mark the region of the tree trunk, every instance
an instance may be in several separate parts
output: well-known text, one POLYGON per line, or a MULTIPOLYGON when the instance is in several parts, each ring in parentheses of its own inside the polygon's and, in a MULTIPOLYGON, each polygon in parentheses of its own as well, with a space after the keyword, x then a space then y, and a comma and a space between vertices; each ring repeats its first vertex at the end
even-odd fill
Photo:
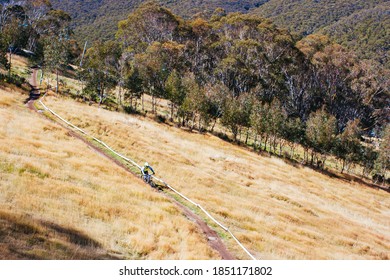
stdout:
POLYGON ((326 154, 321 157, 320 166, 319 167, 324 170, 325 168, 325 163, 327 158, 326 154))
POLYGON ((117 108, 118 110, 121 105, 122 107, 122 90, 121 85, 119 85, 118 98, 117 108))
POLYGON ((195 126, 196 113, 195 115, 194 113, 191 123, 191 130, 193 130, 195 126))
POLYGON ((172 122, 173 120, 174 107, 174 103, 172 102, 171 102, 171 115, 170 118, 172 122))
POLYGON ((284 140, 280 140, 279 145, 279 155, 282 156, 282 149, 283 145, 282 147, 282 141, 284 140))
POLYGON ((58 94, 59 82, 58 69, 56 69, 56 94, 58 94))
POLYGON ((291 145, 290 154, 290 158, 293 159, 294 159, 294 144, 291 145))
POLYGON ((217 121, 217 118, 215 118, 214 122, 211 128, 211 132, 213 132, 214 129, 217 121))
POLYGON ((263 150, 266 151, 267 149, 267 147, 268 137, 269 139, 268 134, 265 139, 264 148, 263 150))
POLYGON ((310 164, 313 165, 314 161, 314 150, 312 150, 311 153, 311 159, 310 164))
POLYGON ((100 86, 99 101, 99 109, 103 101, 104 93, 104 89, 102 85, 100 86))
POLYGON ((9 55, 10 53, 9 66, 9 71, 8 76, 9 74, 9 80, 11 78, 11 74, 12 62, 12 50, 10 49, 9 55))
POLYGON ((277 154, 276 151, 277 143, 277 139, 275 135, 273 138, 273 153, 276 154, 277 154))

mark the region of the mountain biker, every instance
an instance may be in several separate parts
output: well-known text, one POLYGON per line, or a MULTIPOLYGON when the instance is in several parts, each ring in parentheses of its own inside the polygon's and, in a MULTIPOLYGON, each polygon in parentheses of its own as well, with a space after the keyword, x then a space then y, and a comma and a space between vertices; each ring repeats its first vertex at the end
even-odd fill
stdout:
POLYGON ((145 163, 141 170, 144 180, 148 183, 150 183, 151 175, 154 175, 155 173, 152 167, 146 162, 145 163), (149 174, 149 172, 152 172, 152 174, 149 174))

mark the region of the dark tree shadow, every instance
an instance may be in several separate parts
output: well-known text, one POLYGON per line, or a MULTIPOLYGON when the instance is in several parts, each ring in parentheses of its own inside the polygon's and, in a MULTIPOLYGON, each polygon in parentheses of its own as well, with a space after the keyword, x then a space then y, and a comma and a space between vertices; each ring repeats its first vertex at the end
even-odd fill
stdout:
POLYGON ((51 222, 37 220, 27 216, 20 216, 0 211, 0 259, 7 260, 17 260, 21 259, 34 260, 98 260, 119 259, 114 252, 107 252, 100 243, 78 230, 71 228, 67 228, 51 222))

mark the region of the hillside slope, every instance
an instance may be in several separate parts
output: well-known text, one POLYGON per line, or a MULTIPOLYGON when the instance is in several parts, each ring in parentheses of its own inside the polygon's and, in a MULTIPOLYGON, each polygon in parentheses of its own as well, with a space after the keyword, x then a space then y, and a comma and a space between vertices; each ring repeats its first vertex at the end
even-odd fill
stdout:
MULTIPOLYGON (((93 41, 99 39, 113 39, 117 29, 117 25, 119 21, 124 19, 140 4, 148 1, 142 0, 129 1, 121 0, 112 1, 108 0, 97 1, 87 0, 72 0, 66 1, 52 0, 53 7, 57 9, 61 9, 69 13, 73 17, 76 37, 81 40, 86 40, 93 41)), ((171 9, 177 14, 187 18, 192 16, 197 13, 211 14, 218 7, 224 8, 228 12, 246 12, 259 6, 269 0, 235 0, 231 1, 213 0, 209 1, 197 0, 183 0, 185 1, 173 0, 169 1, 165 0, 159 0, 158 2, 171 9)))
MULTIPOLYGON (((159 3, 171 9, 174 13, 189 19, 199 13, 208 18, 217 7, 223 7, 227 12, 245 12, 255 13, 272 20, 279 25, 304 36, 317 32, 323 32, 329 35, 332 39, 356 52, 361 59, 374 59, 386 67, 390 67, 388 62, 389 50, 388 43, 390 39, 388 30, 390 26, 390 0, 372 0, 368 1, 362 0, 357 1, 339 0, 314 1, 310 0, 290 0, 286 1, 276 0, 257 0, 223 1, 219 0, 207 1, 196 0, 174 1, 159 0, 159 3)), ((125 1, 121 0, 117 1, 88 1, 74 0, 66 1, 52 0, 53 7, 57 9, 63 9, 71 14, 76 37, 81 45, 87 40, 89 41, 113 39, 117 30, 118 22, 124 19, 138 6, 146 0, 125 1)))
POLYGON ((327 26, 319 31, 328 35, 337 42, 356 52, 361 58, 376 60, 389 69, 390 69, 390 60, 389 62, 390 52, 389 44, 390 38, 390 5, 386 4, 382 4, 371 9, 367 9, 353 13, 352 15, 345 17, 333 24, 327 26))
POLYGON ((0 89, 0 178, 0 259, 100 259, 104 258, 143 259, 219 259, 219 255, 210 248, 206 239, 194 223, 185 218, 181 211, 165 197, 153 190, 106 158, 87 147, 85 143, 73 137, 66 129, 28 109, 23 103, 27 96, 17 91, 0 89))
POLYGON ((356 1, 344 0, 319 0, 315 1, 309 0, 271 0, 260 7, 251 11, 252 12, 271 19, 277 24, 282 27, 288 28, 290 31, 298 33, 304 36, 310 34, 318 32, 323 32, 330 35, 331 39, 339 43, 356 52, 360 58, 369 59, 374 59, 389 69, 388 63, 390 34, 388 31, 390 27, 390 1, 386 0, 360 0, 356 1))
POLYGON ((355 12, 373 8, 382 3, 388 2, 388 0, 358 0, 356 1, 344 0, 271 0, 252 12, 254 12, 271 19, 276 23, 280 25, 288 28, 292 31, 305 35, 313 33, 325 26, 332 24, 345 17, 349 16, 355 12))
MULTIPOLYGON (((115 149, 138 162, 147 161, 154 167, 158 175, 175 187, 182 193, 201 205, 220 221, 228 227, 256 258, 266 259, 390 259, 390 197, 388 192, 372 189, 363 185, 329 177, 307 168, 294 167, 276 158, 262 157, 244 149, 225 142, 213 136, 186 132, 180 129, 157 123, 147 119, 108 111, 61 98, 50 97, 45 100, 47 105, 77 125, 106 142, 115 149)), ((232 239, 227 239, 228 247, 238 258, 247 258, 243 252, 232 239)))

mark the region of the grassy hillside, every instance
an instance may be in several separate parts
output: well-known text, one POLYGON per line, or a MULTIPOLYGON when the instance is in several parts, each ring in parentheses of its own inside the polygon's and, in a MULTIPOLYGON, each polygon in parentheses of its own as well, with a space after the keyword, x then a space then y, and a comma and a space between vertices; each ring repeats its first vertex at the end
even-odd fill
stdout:
MULTIPOLYGON (((291 166, 279 159, 259 156, 251 152, 223 141, 213 136, 187 132, 180 129, 157 123, 145 118, 107 111, 62 98, 48 97, 45 102, 56 111, 77 125, 100 138, 122 153, 140 162, 147 160, 152 164, 158 175, 175 187, 181 192, 202 205, 230 229, 257 258, 268 259, 390 259, 390 225, 389 220, 390 197, 387 192, 373 189, 355 182, 350 183, 341 179, 332 178, 307 168, 291 166)), ((228 248, 240 258, 246 257, 233 240, 227 237, 228 248)))
MULTIPOLYGON (((98 39, 113 39, 117 28, 118 21, 125 19, 140 3, 147 2, 143 0, 128 1, 122 0, 111 1, 107 0, 96 1, 90 0, 85 1, 79 0, 62 1, 56 0, 52 0, 53 7, 57 9, 61 9, 71 14, 74 20, 74 24, 76 36, 79 40, 87 40, 92 41, 98 39)), ((165 0, 158 0, 161 4, 173 10, 175 13, 187 18, 192 16, 197 13, 211 14, 216 8, 220 7, 224 8, 227 12, 246 12, 259 6, 268 0, 233 0, 229 1, 215 0, 208 1, 198 0, 187 0, 183 1, 173 0, 169 1, 165 0)))
POLYGON ((195 224, 185 218, 180 210, 167 199, 143 184, 140 179, 134 177, 101 155, 90 149, 81 141, 71 136, 66 129, 28 109, 23 103, 27 96, 17 91, 8 89, 0 89, 0 163, 0 259, 100 259, 105 258, 146 259, 218 259, 219 255, 208 246, 206 238, 202 235, 195 224))

